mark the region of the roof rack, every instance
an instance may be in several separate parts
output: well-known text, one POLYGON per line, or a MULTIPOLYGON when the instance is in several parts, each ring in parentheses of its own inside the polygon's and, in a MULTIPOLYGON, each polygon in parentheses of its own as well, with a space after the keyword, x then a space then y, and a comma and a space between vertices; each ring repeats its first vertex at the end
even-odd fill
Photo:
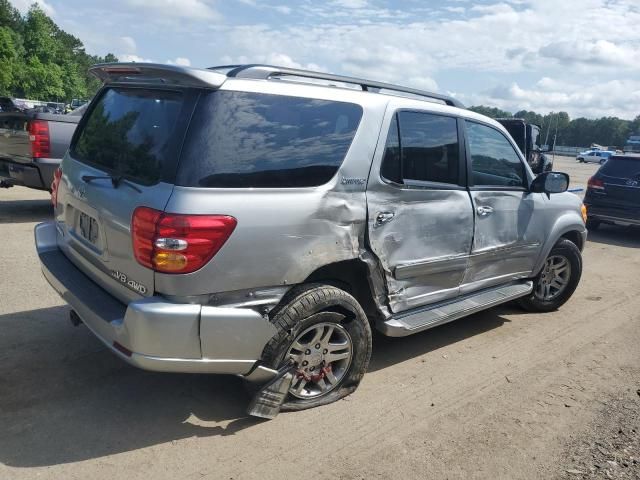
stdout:
POLYGON ((313 79, 317 79, 357 85, 364 91, 371 91, 379 94, 381 90, 387 90, 391 92, 399 92, 432 99, 442 102, 447 105, 462 108, 466 108, 463 104, 454 98, 444 95, 392 84, 367 80, 359 78, 337 75, 301 69, 290 68, 259 64, 247 64, 243 65, 228 65, 209 67, 209 70, 224 70, 227 77, 261 79, 266 80, 279 77, 292 76, 313 79))

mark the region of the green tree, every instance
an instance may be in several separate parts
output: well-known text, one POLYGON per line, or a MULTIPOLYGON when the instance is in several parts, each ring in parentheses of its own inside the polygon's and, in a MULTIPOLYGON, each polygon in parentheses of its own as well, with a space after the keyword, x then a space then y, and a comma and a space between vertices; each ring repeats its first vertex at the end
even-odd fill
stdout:
POLYGON ((495 107, 489 107, 481 105, 479 106, 475 106, 469 107, 469 110, 487 116, 491 118, 508 118, 513 117, 511 113, 500 109, 495 107))
POLYGON ((2 26, 0 29, 0 95, 10 95, 18 70, 18 51, 16 43, 15 35, 12 30, 7 27, 2 26))
POLYGON ((69 101, 73 98, 86 98, 92 96, 101 85, 99 81, 88 74, 89 67, 96 63, 118 61, 111 53, 104 58, 88 55, 81 40, 59 28, 35 3, 24 17, 6 0, 0 0, 0 95, 23 96, 38 100, 69 101))

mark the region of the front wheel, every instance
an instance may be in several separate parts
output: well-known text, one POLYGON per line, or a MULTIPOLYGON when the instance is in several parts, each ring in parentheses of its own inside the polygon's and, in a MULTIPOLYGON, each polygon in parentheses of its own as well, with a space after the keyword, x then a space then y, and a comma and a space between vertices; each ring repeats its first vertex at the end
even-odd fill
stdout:
POLYGON ((533 292, 528 296, 523 298, 518 302, 525 310, 537 312, 549 312, 557 309, 565 303, 571 297, 578 285, 582 271, 582 259, 580 251, 574 243, 567 239, 561 239, 552 249, 548 256, 542 269, 534 281, 533 292))
POLYGON ((282 410, 301 410, 330 403, 346 396, 356 389, 368 366, 372 348, 372 335, 367 317, 356 299, 346 292, 334 286, 313 284, 294 288, 283 300, 283 304, 273 312, 271 320, 279 331, 265 347, 262 358, 265 363, 273 368, 278 368, 291 361, 296 365, 296 372, 282 410))

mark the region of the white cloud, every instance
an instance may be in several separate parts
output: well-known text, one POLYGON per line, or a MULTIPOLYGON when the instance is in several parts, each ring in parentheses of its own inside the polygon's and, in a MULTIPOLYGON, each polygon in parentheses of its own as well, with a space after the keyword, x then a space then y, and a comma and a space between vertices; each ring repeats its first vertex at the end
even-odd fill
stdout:
POLYGON ((220 17, 219 13, 205 0, 124 0, 128 6, 143 10, 148 14, 154 14, 162 17, 173 18, 177 17, 184 18, 204 20, 218 20, 220 17))
POLYGON ((123 52, 134 53, 136 52, 137 48, 137 46, 135 41, 132 37, 128 36, 124 36, 119 38, 121 48, 123 52))
POLYGON ((135 54, 118 54, 117 56, 120 62, 127 62, 148 63, 153 63, 155 62, 151 59, 144 58, 139 56, 135 54))
POLYGON ((55 10, 52 5, 44 0, 11 0, 11 3, 23 14, 27 12, 32 4, 35 3, 43 10, 45 14, 51 17, 55 15, 55 10))
POLYGON ((191 62, 190 59, 183 57, 178 57, 173 60, 167 60, 167 64, 182 66, 191 66, 191 62))
POLYGON ((332 0, 331 4, 337 7, 353 9, 365 8, 369 6, 368 0, 332 0))
POLYGON ((532 88, 524 88, 515 83, 508 86, 500 86, 483 93, 466 95, 459 95, 462 101, 470 105, 482 104, 495 106, 513 112, 524 109, 546 113, 552 111, 567 111, 572 118, 584 116, 589 117, 614 116, 631 119, 640 114, 640 79, 632 80, 614 80, 602 82, 597 81, 586 84, 564 81, 543 76, 532 88))
POLYGON ((292 9, 289 7, 285 5, 278 5, 274 7, 273 7, 276 11, 283 14, 288 15, 292 13, 292 9))
POLYGON ((637 69, 640 64, 640 45, 620 45, 607 40, 600 39, 587 41, 580 39, 578 40, 553 42, 542 47, 539 51, 541 56, 553 59, 565 64, 574 64, 579 63, 591 65, 599 65, 623 67, 629 67, 637 69))

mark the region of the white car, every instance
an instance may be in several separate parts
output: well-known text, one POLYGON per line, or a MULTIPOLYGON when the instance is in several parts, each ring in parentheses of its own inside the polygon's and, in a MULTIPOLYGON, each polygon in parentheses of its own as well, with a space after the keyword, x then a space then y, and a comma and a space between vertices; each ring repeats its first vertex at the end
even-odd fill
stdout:
POLYGON ((603 150, 588 150, 577 154, 576 160, 581 163, 595 163, 604 164, 615 152, 603 150))

